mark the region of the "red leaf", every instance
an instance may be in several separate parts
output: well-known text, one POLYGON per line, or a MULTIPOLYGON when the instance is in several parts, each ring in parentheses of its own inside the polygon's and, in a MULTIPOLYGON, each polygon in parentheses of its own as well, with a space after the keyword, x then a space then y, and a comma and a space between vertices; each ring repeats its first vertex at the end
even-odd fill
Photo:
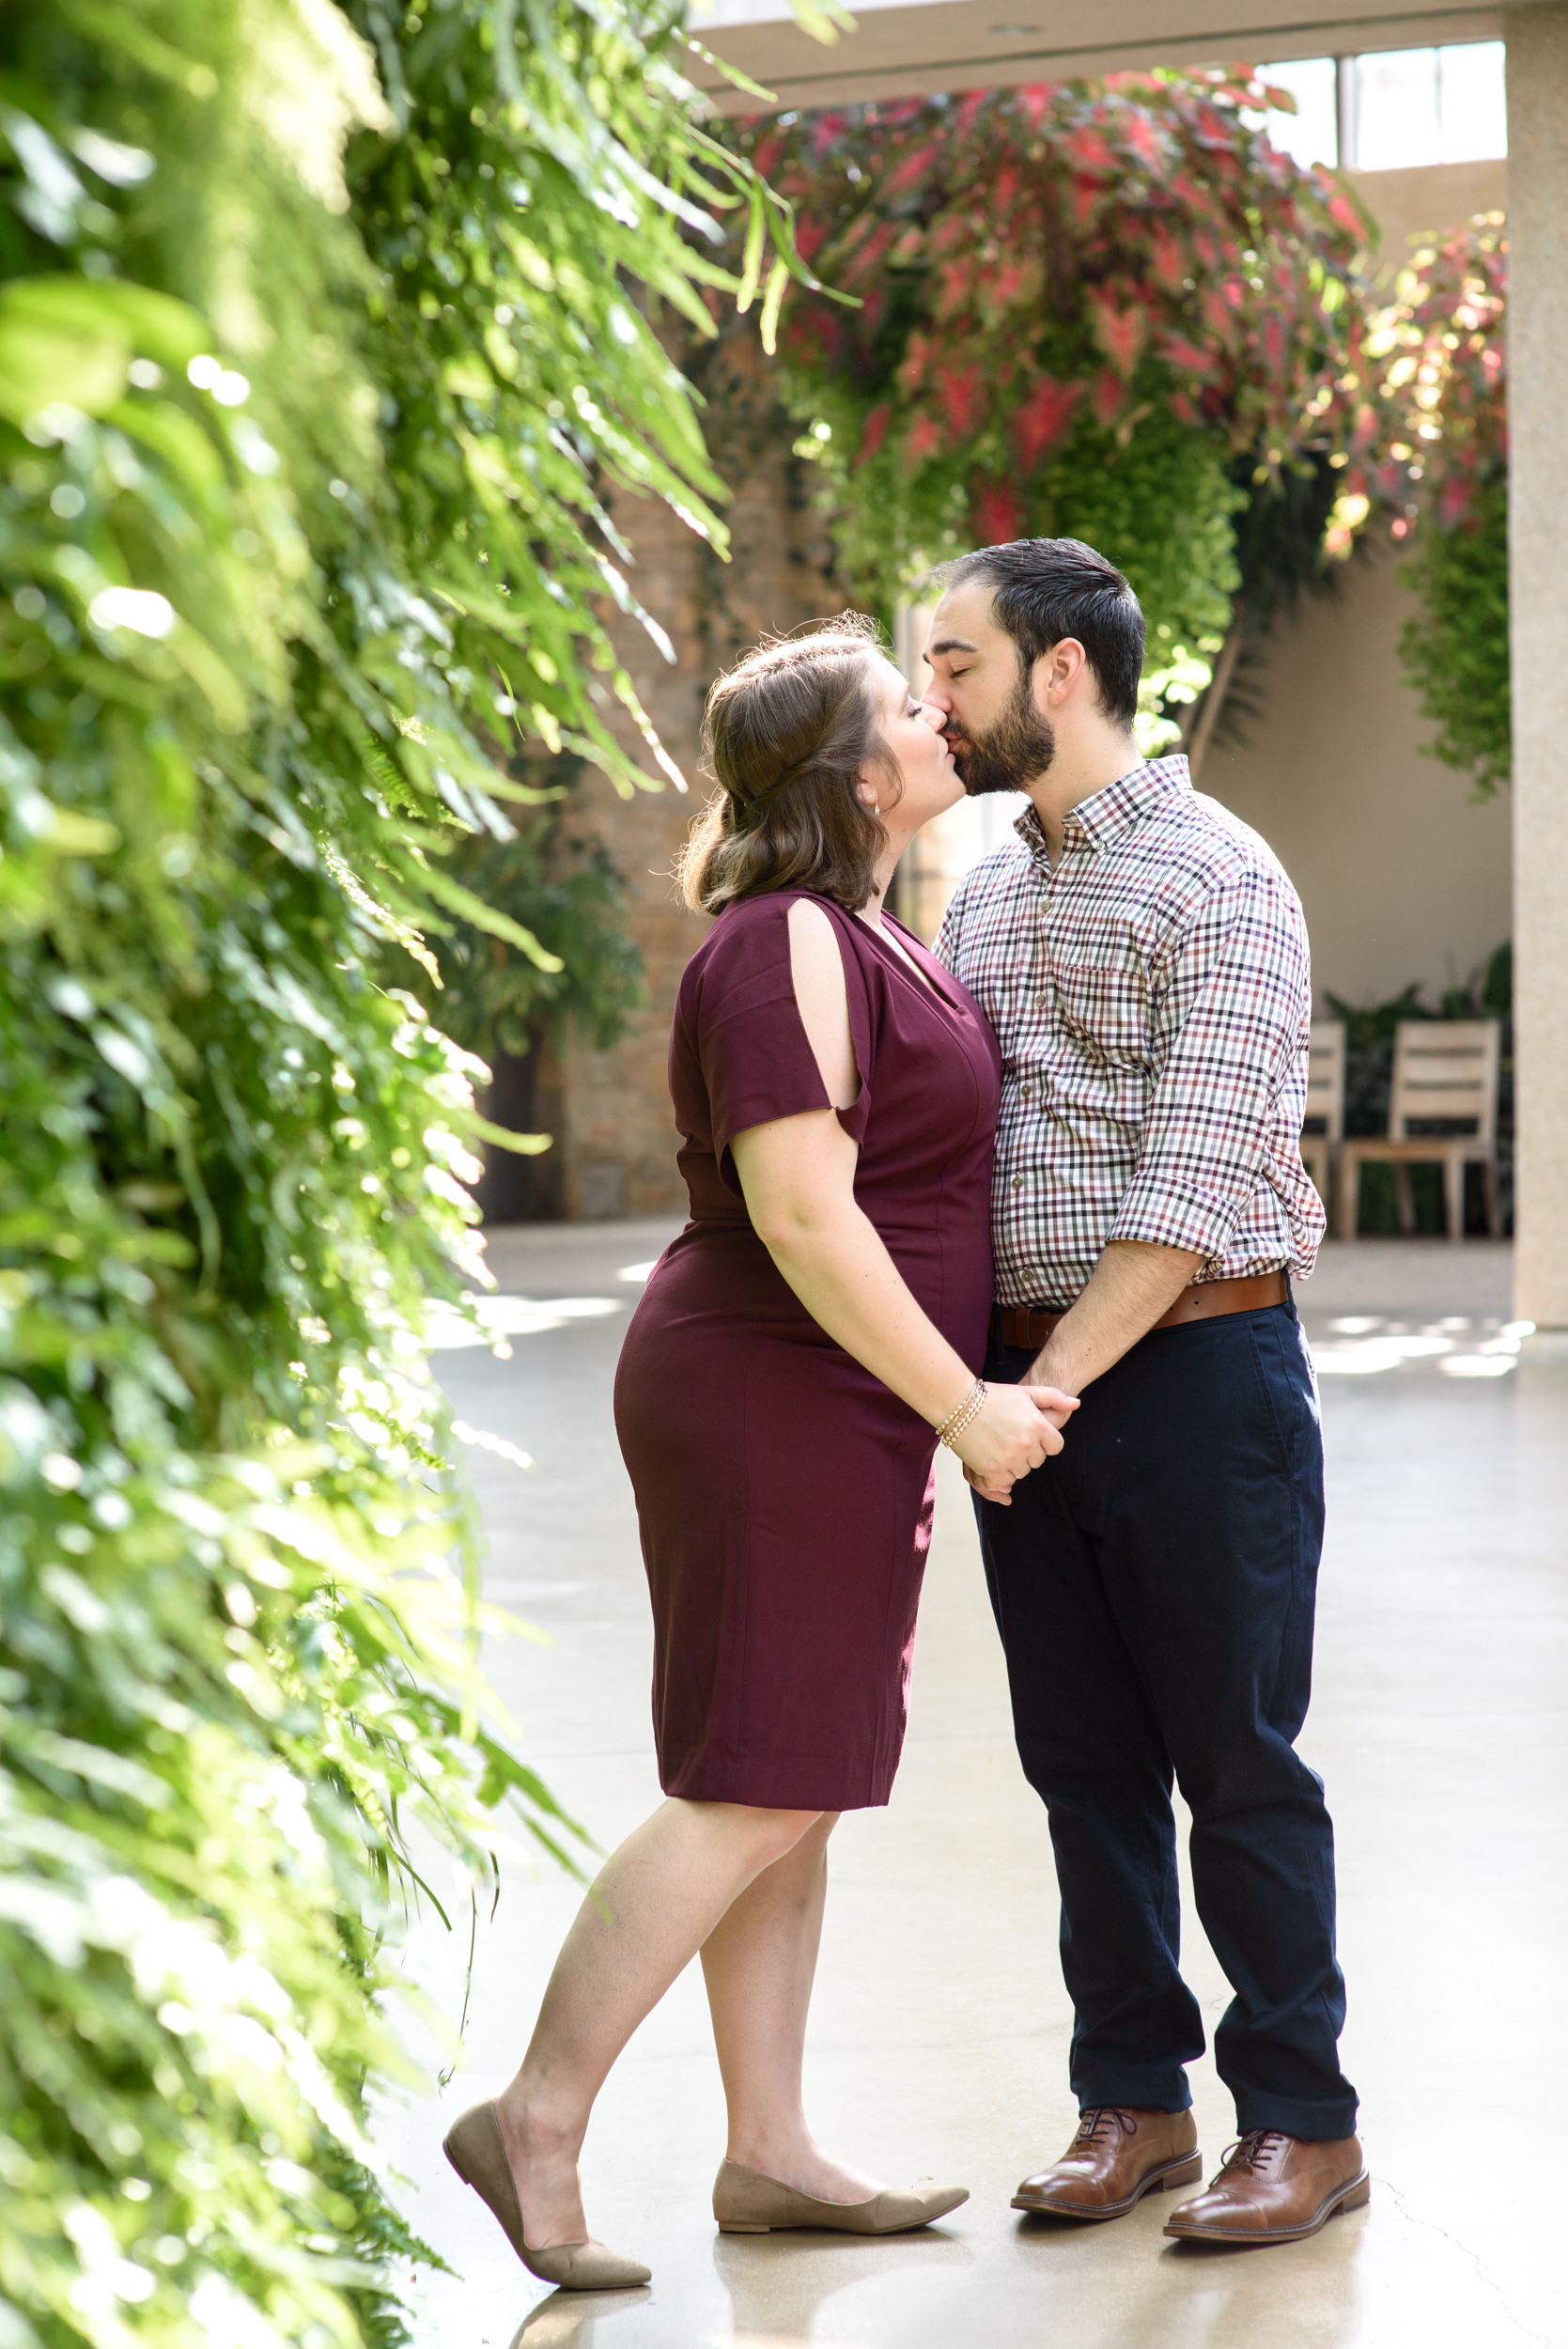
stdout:
POLYGON ((1066 132, 1060 143, 1080 171, 1099 177, 1111 177, 1118 171, 1117 160, 1104 133, 1092 127, 1084 127, 1066 132))
POLYGON ((987 315, 993 318, 1016 303, 1021 291, 1032 275, 1032 262, 1021 259, 1011 259, 990 274, 985 283, 985 308, 987 315))
POLYGON ((1157 282, 1172 292, 1180 291, 1187 271, 1187 257, 1181 241, 1166 222, 1157 219, 1149 225, 1147 231, 1149 266, 1157 282))
POLYGON ((872 411, 866 420, 860 446, 854 462, 856 469, 877 453, 883 443, 892 412, 891 402, 884 401, 872 411))
POLYGON ((879 224, 865 240, 849 263, 839 272, 839 283, 844 289, 853 288, 877 267, 899 230, 901 223, 893 222, 879 224))
POLYGON ((1103 192, 1098 180, 1076 174, 1070 183, 1069 194, 1072 207, 1074 227, 1080 231, 1086 227, 1100 205, 1103 192))
POLYGON ((983 481, 973 490, 970 505, 971 530, 977 544, 993 545, 1007 543, 1019 536, 1023 514, 1022 505, 1016 490, 1007 482, 983 481))
POLYGON ((924 177, 932 160, 940 150, 939 143, 933 142, 919 148, 906 160, 884 184, 881 193, 883 198, 913 189, 924 177))
POLYGON ((1131 110, 1123 127, 1124 141, 1138 159, 1153 170, 1161 159, 1161 142, 1152 119, 1141 110, 1131 110))
POLYGON ((1147 311, 1134 303, 1118 310, 1112 294, 1094 288, 1087 294, 1093 331, 1116 370, 1125 381, 1130 379, 1146 342, 1149 320, 1147 311))
POLYGON ((992 95, 991 90, 981 88, 967 92, 960 102, 954 132, 956 141, 962 141, 970 135, 979 114, 992 95))
POLYGON ((1015 443, 1022 472, 1032 474, 1048 450, 1060 440, 1083 395, 1082 384, 1064 384, 1048 377, 1041 379, 1026 400, 1016 411, 1013 419, 1015 443))
POLYGON ((974 273, 970 261, 965 257, 944 264, 939 272, 939 287, 933 308, 934 315, 939 321, 951 320, 953 314, 966 306, 974 284, 974 273))
POLYGON ((964 367, 945 366, 937 369, 937 387, 946 418, 950 441, 957 443, 967 439, 978 426, 984 414, 986 403, 983 373, 978 365, 972 363, 964 367))
POLYGON ((1157 338, 1160 353, 1173 368, 1205 379, 1213 373, 1213 357, 1178 332, 1165 328, 1157 338))
POLYGON ((916 415, 908 432, 905 443, 905 462, 913 468, 935 453, 940 444, 941 435, 935 419, 928 414, 916 415))

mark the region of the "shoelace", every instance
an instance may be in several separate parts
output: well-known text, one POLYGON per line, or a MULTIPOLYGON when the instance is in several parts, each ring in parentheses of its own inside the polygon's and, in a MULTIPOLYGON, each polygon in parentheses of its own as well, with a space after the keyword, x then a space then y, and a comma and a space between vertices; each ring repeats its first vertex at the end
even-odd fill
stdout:
POLYGON ((1093 2144, 1111 2123, 1126 2138, 1138 2132, 1138 2123, 1130 2111, 1117 2108, 1088 2108, 1081 2113, 1075 2146, 1086 2147, 1093 2144))
POLYGON ((1222 2155, 1221 2170, 1259 2170, 1262 2161, 1273 2143, 1286 2141, 1286 2133, 1275 2129, 1260 2128, 1244 2133, 1222 2155))

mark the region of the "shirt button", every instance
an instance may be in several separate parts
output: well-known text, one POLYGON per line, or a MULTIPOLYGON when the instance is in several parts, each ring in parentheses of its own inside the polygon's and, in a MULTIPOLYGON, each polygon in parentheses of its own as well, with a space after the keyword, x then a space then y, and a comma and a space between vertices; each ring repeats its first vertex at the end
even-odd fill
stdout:
POLYGON ((1034 999, 1034 1007, 1038 1010, 1043 1010, 1048 1007, 1048 996, 1044 991, 1036 995, 1034 999))
POLYGON ((1012 1180, 1010 1188, 1016 1192, 1022 1189, 1024 1178, 1020 1176, 1015 1176, 1012 1180))

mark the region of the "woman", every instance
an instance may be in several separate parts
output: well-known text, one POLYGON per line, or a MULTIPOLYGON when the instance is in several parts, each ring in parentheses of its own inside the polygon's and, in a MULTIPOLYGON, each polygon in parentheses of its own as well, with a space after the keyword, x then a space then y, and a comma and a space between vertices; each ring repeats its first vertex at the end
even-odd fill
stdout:
POLYGON ((721 791, 697 827, 682 870, 688 903, 720 917, 685 972, 669 1067, 692 1219, 657 1265, 624 1345, 615 1392, 617 1429, 635 1491, 656 1623, 654 1710, 664 1804, 610 1859, 563 1946, 523 2065, 503 2096, 462 2116, 445 2140, 454 2166, 485 2198, 534 2274, 579 2289, 642 2283, 649 2271, 587 2239, 576 2164, 596 2092, 635 2027, 700 1951, 729 2112, 729 2147, 713 2195, 719 2226, 734 2232, 808 2225, 872 2234, 924 2224, 968 2199, 963 2189, 896 2193, 816 2147, 800 2105, 803 2035, 824 1907, 826 1843, 841 1810, 887 1803, 897 1764, 939 1434, 985 1481, 1011 1482, 1060 1449, 1068 1396, 977 1380, 991 1296, 988 1196, 1001 1064, 993 1033, 963 988, 881 906, 895 863, 922 825, 963 796, 946 746, 865 625, 847 617, 754 652, 710 692, 706 740, 721 791))

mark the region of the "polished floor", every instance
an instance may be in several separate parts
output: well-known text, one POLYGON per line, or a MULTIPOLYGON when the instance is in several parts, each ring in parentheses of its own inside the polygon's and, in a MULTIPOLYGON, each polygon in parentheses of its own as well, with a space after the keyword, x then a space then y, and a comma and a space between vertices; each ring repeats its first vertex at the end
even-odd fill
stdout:
MULTIPOLYGON (((1509 1322, 1507 1249, 1414 1242, 1333 1250, 1300 1301, 1320 1361, 1332 1485, 1314 1702, 1301 1749, 1325 1777, 1340 1839, 1342 1949, 1352 1999, 1344 2060, 1362 2094, 1373 2202, 1303 2245, 1234 2254, 1164 2243, 1158 2200, 1101 2229, 1018 2219, 1007 2207, 1016 2180, 1064 2144, 1075 2117, 1063 2077, 1069 2015, 1056 1966, 1055 1900, 1042 1813, 1018 1772, 965 1492, 944 1480, 918 1652, 912 1729, 892 1809, 847 1818, 838 1833, 809 2065, 810 2105, 819 2136, 897 2184, 926 2176, 969 2184, 971 2202, 918 2238, 718 2238, 706 2199, 723 2143, 722 2103, 695 1968, 641 2030, 600 2101, 583 2162, 595 2232, 655 2267, 650 2291, 586 2299, 551 2293, 520 2269, 487 2214, 439 2158, 444 2120, 509 2073, 577 1895, 516 1846, 495 1919, 479 1922, 469 2026, 449 2087, 383 2114, 380 2131, 416 2225, 458 2273, 415 2279, 417 2349, 1496 2349, 1568 2342, 1562 2114, 1568 2096, 1568 1363, 1540 1358, 1509 1322)), ((609 1845, 658 1801, 647 1719, 648 1628, 630 1501, 607 1408, 619 1330, 666 1226, 625 1224, 502 1233, 492 1247, 509 1359, 455 1346, 439 1362, 463 1423, 534 1455, 531 1471, 483 1447, 470 1453, 490 1534, 488 1591, 553 1643, 501 1642, 489 1661, 530 1759, 609 1845)), ((437 2013, 458 2016, 469 1937, 419 1921, 405 1964, 437 2013)), ((1206 2060, 1193 2074, 1203 2148, 1214 2163, 1233 2132, 1226 2100, 1206 2060)), ((1186 1969, 1212 2025, 1227 1992, 1188 1906, 1186 1969)), ((410 2037, 432 2076, 452 2055, 412 2025, 410 2037)))

